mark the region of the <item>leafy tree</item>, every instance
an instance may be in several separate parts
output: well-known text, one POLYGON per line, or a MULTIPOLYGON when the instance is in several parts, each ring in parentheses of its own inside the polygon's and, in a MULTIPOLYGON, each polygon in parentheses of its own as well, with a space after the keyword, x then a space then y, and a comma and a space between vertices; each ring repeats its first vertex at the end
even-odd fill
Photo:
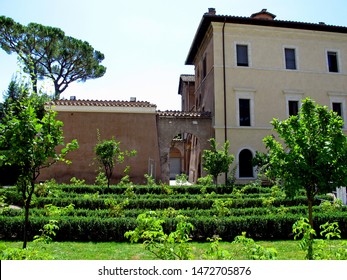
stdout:
MULTIPOLYGON (((340 186, 346 186, 347 182, 347 137, 342 133, 343 121, 335 112, 327 110, 324 106, 316 105, 313 100, 308 98, 303 101, 299 114, 282 121, 275 119, 271 122, 282 141, 277 141, 274 136, 267 136, 264 140, 265 145, 268 150, 266 174, 269 178, 277 178, 281 180, 287 194, 292 196, 298 191, 303 188, 305 189, 308 203, 308 216, 310 225, 313 229, 313 216, 312 212, 315 196, 319 193, 326 193, 331 191, 340 186)), ((309 258, 312 259, 312 243, 309 247, 309 258)))
POLYGON ((101 77, 105 74, 106 68, 99 64, 103 61, 104 56, 101 52, 94 50, 92 46, 87 42, 83 41, 67 36, 61 29, 53 27, 41 25, 36 23, 30 23, 26 26, 16 22, 12 19, 4 16, 0 16, 0 47, 9 54, 16 53, 19 57, 25 66, 24 70, 30 75, 34 92, 38 92, 37 83, 38 79, 47 78, 51 79, 54 85, 55 91, 54 99, 59 99, 60 95, 68 86, 71 82, 78 81, 84 82, 88 79, 93 79, 101 77))
POLYGON ((68 152, 78 148, 78 144, 76 140, 63 146, 60 152, 57 152, 57 147, 63 145, 63 134, 62 129, 63 123, 55 119, 56 113, 50 110, 46 111, 42 118, 38 117, 35 107, 37 103, 37 99, 34 94, 31 98, 25 98, 18 103, 12 105, 11 109, 7 114, 0 124, 0 165, 16 165, 19 169, 19 177, 17 181, 17 186, 18 190, 21 194, 25 210, 24 237, 23 248, 26 248, 27 242, 27 231, 29 223, 29 212, 30 206, 35 189, 35 182, 39 175, 41 170, 50 166, 58 161, 69 162, 66 158, 68 152))
POLYGON ((121 151, 120 146, 120 142, 118 142, 113 138, 109 140, 105 140, 101 141, 99 131, 98 132, 98 142, 95 147, 96 160, 103 166, 105 175, 107 179, 107 185, 109 189, 111 177, 112 177, 115 165, 118 164, 123 163, 125 159, 125 156, 136 156, 136 150, 129 151, 125 150, 126 151, 121 151))
POLYGON ((211 138, 209 141, 211 145, 211 150, 204 150, 203 153, 202 157, 203 161, 203 166, 206 171, 213 176, 214 180, 214 183, 217 184, 217 179, 220 173, 228 173, 230 165, 231 165, 234 159, 234 155, 229 155, 229 141, 226 141, 223 146, 223 150, 217 150, 217 144, 214 138, 211 138))

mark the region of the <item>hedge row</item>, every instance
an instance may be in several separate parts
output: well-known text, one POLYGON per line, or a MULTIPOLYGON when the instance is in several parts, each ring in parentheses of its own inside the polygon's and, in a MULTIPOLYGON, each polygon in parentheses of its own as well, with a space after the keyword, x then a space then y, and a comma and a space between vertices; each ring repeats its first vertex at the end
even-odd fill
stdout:
MULTIPOLYGON (((133 191, 137 194, 166 194, 168 186, 174 193, 184 194, 200 194, 202 186, 198 185, 180 186, 154 185, 134 185, 133 191)), ((123 194, 127 190, 128 186, 111 185, 108 189, 106 186, 90 185, 65 185, 63 184, 58 186, 59 190, 66 192, 73 192, 82 194, 89 193, 94 193, 98 192, 101 194, 123 194)), ((206 188, 206 192, 209 193, 214 192, 218 194, 232 193, 234 186, 212 185, 207 187, 206 188)))
MULTIPOLYGON (((256 215, 279 214, 277 215, 286 214, 296 214, 307 215, 307 206, 292 206, 290 207, 276 207, 236 208, 228 208, 228 212, 222 210, 212 209, 193 209, 195 210, 180 209, 172 211, 164 209, 160 212, 167 216, 171 216, 179 214, 191 217, 201 216, 220 216, 222 211, 223 211, 222 215, 227 216, 247 216, 256 215)), ((106 209, 91 210, 89 209, 75 209, 60 216, 90 217, 108 218, 111 217, 110 210, 106 209)), ((140 214, 150 210, 151 209, 126 209, 122 211, 120 216, 129 217, 136 217, 140 214)), ((7 208, 3 211, 2 215, 10 217, 20 216, 24 216, 24 211, 20 210, 7 208)), ((30 217, 39 216, 47 216, 45 208, 34 208, 30 210, 30 217)), ((325 211, 319 206, 313 206, 314 213, 319 213, 325 211)), ((342 207, 333 211, 337 212, 343 212, 347 214, 347 207, 342 207)))
MULTIPOLYGON (((149 198, 145 199, 139 198, 129 199, 129 204, 126 209, 150 209, 154 210, 159 209, 163 209, 171 207, 175 209, 210 209, 217 198, 205 198, 201 197, 197 198, 193 198, 187 197, 178 199, 174 196, 169 198, 149 198)), ((103 199, 99 198, 87 198, 83 197, 67 198, 46 198, 42 197, 35 200, 32 207, 42 208, 48 204, 53 204, 60 207, 69 205, 70 203, 74 204, 76 209, 82 208, 85 209, 105 209, 107 208, 103 199)), ((240 208, 263 207, 263 198, 236 198, 232 200, 231 208, 240 208)), ((285 206, 290 206, 307 205, 307 199, 305 196, 301 196, 291 199, 287 198, 281 199, 277 199, 273 202, 273 206, 278 207, 282 205, 285 206)), ((315 201, 315 205, 319 205, 321 201, 318 197, 315 201)), ((124 199, 116 199, 117 203, 124 201, 124 199)), ((329 197, 324 197, 324 199, 329 199, 329 197)))
MULTIPOLYGON (((235 237, 246 231, 248 236, 256 240, 288 240, 293 239, 292 230, 292 225, 303 215, 293 214, 285 215, 269 215, 255 216, 233 217, 193 217, 188 220, 196 227, 192 233, 192 239, 195 241, 206 241, 207 238, 217 235, 225 241, 232 241, 235 237)), ((58 223, 59 229, 55 238, 56 241, 87 241, 100 242, 115 241, 119 242, 126 241, 124 237, 125 232, 136 227, 136 218, 107 218, 85 217, 60 217, 58 223)), ((23 218, 17 217, 10 217, 0 216, 1 239, 6 240, 21 240, 23 229, 23 218)), ((320 213, 314 216, 317 232, 320 224, 327 222, 338 222, 341 230, 341 238, 347 239, 347 219, 345 213, 326 214, 320 213)), ((29 235, 31 240, 34 235, 39 234, 39 230, 48 222, 49 217, 32 217, 30 221, 29 235)), ((166 218, 164 225, 164 231, 171 232, 175 230, 176 222, 175 218, 166 218)))

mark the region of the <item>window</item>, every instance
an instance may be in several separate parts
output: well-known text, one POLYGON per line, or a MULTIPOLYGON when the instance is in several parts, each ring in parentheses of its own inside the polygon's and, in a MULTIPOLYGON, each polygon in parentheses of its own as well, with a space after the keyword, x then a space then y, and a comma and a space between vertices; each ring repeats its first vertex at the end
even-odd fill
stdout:
POLYGON ((239 101, 239 125, 242 126, 251 126, 251 120, 250 103, 250 99, 244 99, 240 98, 239 101))
POLYGON ((301 105, 301 101, 304 97, 304 92, 300 90, 292 89, 285 89, 287 90, 283 90, 283 92, 285 97, 286 115, 283 117, 289 118, 287 117, 298 115, 301 105))
POLYGON ((236 100, 235 98, 235 109, 236 125, 240 127, 251 127, 255 126, 255 118, 254 107, 255 101, 254 103, 255 97, 254 97, 256 90, 253 88, 234 88, 236 100))
POLYGON ((247 149, 243 149, 239 154, 239 177, 242 178, 253 178, 254 176, 253 165, 252 163, 253 155, 251 151, 247 149))
MULTIPOLYGON (((347 93, 341 92, 328 92, 328 94, 330 97, 330 109, 337 113, 342 119, 346 125, 347 116, 346 112, 346 103, 347 93)), ((344 125, 343 128, 346 128, 346 126, 344 125)))
POLYGON ((335 51, 329 51, 328 50, 327 55, 328 71, 331 72, 335 72, 335 73, 339 72, 338 61, 338 53, 335 51))
POLYGON ((297 69, 296 62, 296 58, 295 49, 293 48, 286 48, 284 49, 285 59, 285 65, 286 69, 296 70, 297 69))
POLYGON ((332 110, 337 113, 340 117, 343 117, 342 107, 342 103, 340 102, 332 102, 332 110))
POLYGON ((295 100, 289 100, 288 103, 288 110, 289 116, 293 116, 298 115, 299 107, 299 101, 295 100))
POLYGON ((207 71, 206 57, 203 58, 203 62, 202 69, 203 67, 202 72, 202 78, 204 79, 206 77, 207 71))
POLYGON ((247 67, 249 66, 248 51, 248 45, 244 45, 238 44, 236 46, 236 50, 237 66, 242 66, 247 67))

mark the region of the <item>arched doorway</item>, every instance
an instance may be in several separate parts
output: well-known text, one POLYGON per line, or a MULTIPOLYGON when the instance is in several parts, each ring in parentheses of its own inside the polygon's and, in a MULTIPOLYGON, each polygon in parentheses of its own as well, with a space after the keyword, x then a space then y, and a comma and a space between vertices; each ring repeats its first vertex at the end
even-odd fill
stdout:
POLYGON ((253 157, 253 153, 248 149, 244 149, 240 151, 238 159, 239 165, 239 178, 254 178, 254 170, 252 162, 253 157))
POLYGON ((188 175, 189 182, 195 183, 198 177, 202 174, 201 165, 201 151, 210 147, 208 140, 214 136, 211 121, 211 117, 210 113, 204 112, 190 112, 166 111, 157 113, 158 121, 158 134, 160 154, 161 182, 169 183, 172 173, 170 169, 170 151, 173 144, 181 153, 181 173, 188 175), (176 139, 178 135, 182 139, 176 139))

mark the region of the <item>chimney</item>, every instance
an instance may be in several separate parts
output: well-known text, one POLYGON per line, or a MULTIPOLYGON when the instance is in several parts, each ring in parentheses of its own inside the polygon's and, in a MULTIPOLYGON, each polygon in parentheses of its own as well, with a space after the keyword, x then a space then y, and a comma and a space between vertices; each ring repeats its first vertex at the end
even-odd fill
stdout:
POLYGON ((251 18, 255 19, 270 20, 274 20, 276 17, 277 16, 273 14, 268 12, 267 9, 262 9, 260 12, 252 14, 251 17, 251 18))
POLYGON ((208 12, 204 14, 211 15, 216 15, 216 9, 214 8, 208 8, 208 12))

